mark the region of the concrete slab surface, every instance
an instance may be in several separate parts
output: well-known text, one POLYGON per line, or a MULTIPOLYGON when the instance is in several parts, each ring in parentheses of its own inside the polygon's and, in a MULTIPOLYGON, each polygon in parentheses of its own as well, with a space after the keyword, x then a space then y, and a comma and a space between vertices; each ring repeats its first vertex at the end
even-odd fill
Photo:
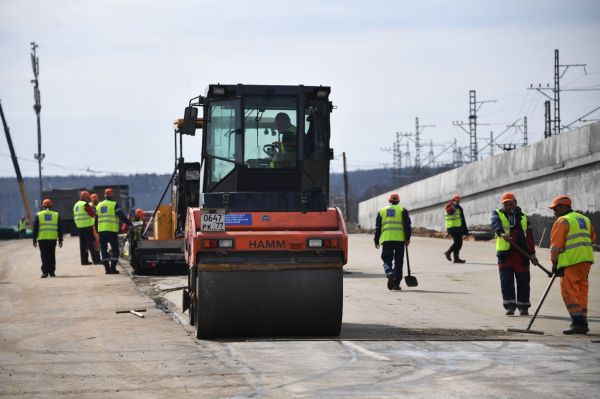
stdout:
MULTIPOLYGON (((600 317, 596 316, 600 305, 600 273, 596 264, 590 274, 590 336, 565 336, 560 332, 570 324, 556 282, 532 329, 544 331, 544 335, 507 333, 506 328, 526 328, 530 317, 504 316, 493 244, 489 242, 466 242, 462 253, 469 263, 452 265, 441 254, 450 244, 449 240, 415 237, 409 249, 411 265, 420 286, 411 289, 402 284, 402 291, 387 291, 378 252, 368 234, 350 236, 350 260, 344 276, 344 312, 342 332, 339 338, 224 340, 204 341, 195 339, 193 327, 187 325, 187 313, 181 313, 181 292, 176 289, 187 283, 187 277, 133 276, 123 260, 120 275, 105 275, 101 266, 79 266, 77 238, 67 238, 63 249, 57 249, 57 278, 40 279, 39 252, 28 240, 0 241, 0 398, 60 397, 95 398, 155 398, 192 396, 206 398, 265 397, 270 398, 313 397, 522 398, 527 397, 586 398, 597 397, 600 390, 600 317), (145 317, 114 313, 119 308, 146 307, 145 317)), ((532 269, 532 303, 535 307, 549 279, 541 272, 532 269)), ((537 253, 543 265, 550 266, 547 249, 537 253)))

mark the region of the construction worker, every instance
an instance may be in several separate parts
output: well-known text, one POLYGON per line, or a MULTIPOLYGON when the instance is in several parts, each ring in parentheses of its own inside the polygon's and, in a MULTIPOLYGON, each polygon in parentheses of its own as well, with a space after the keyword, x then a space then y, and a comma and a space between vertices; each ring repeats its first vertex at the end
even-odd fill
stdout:
MULTIPOLYGON (((94 247, 95 251, 99 253, 100 249, 99 240, 99 236, 97 231, 96 226, 93 226, 92 233, 93 231, 94 239, 94 247)), ((94 193, 90 196, 91 202, 90 200, 89 204, 96 212, 96 208, 99 202, 98 195, 94 193)))
POLYGON ((28 223, 27 219, 24 215, 19 221, 18 225, 19 237, 22 238, 26 238, 26 231, 28 223))
POLYGON ((74 204, 73 209, 74 222, 78 230, 80 254, 80 261, 81 265, 91 265, 88 256, 88 251, 91 255, 93 264, 101 264, 99 253, 94 246, 95 240, 94 233, 93 231, 95 222, 96 212, 90 205, 90 193, 86 191, 82 191, 80 194, 80 199, 74 204))
POLYGON ((278 149, 274 154, 270 164, 271 168, 294 168, 296 163, 297 145, 296 138, 297 129, 291 122, 290 118, 285 112, 279 112, 275 118, 275 126, 281 136, 281 141, 277 143, 278 149))
POLYGON ((403 267, 404 247, 410 245, 411 229, 411 221, 407 210, 399 204, 400 198, 397 193, 392 193, 388 199, 390 205, 382 208, 377 215, 374 241, 376 249, 382 248, 381 259, 384 261, 383 266, 387 279, 387 288, 390 290, 401 290, 400 285, 403 275, 402 269, 403 267))
POLYGON ((452 261, 451 254, 453 254, 453 263, 465 263, 465 260, 460 259, 459 255, 463 242, 463 235, 467 235, 469 234, 462 207, 460 206, 461 196, 457 194, 445 205, 445 226, 449 235, 453 238, 453 243, 450 247, 444 254, 448 261, 452 261))
POLYGON ((561 294, 572 321, 569 329, 562 331, 566 335, 579 334, 587 334, 589 330, 587 318, 587 311, 589 283, 588 277, 591 266, 594 262, 592 243, 596 240, 596 234, 589 218, 577 212, 573 211, 571 197, 562 195, 555 197, 550 206, 557 218, 552 228, 550 249, 553 273, 561 277, 561 294))
POLYGON ((502 296, 503 300, 503 306, 506 311, 506 315, 513 315, 518 307, 520 315, 528 315, 528 309, 530 305, 530 271, 529 267, 530 261, 535 264, 539 264, 535 254, 534 238, 527 217, 517 205, 517 201, 513 193, 507 192, 501 196, 502 207, 492 212, 491 221, 492 230, 496 233, 496 247, 502 296), (518 245, 529 257, 523 255, 514 245, 518 245), (516 296, 515 293, 515 281, 516 283, 516 296))
POLYGON ((99 202, 99 200, 98 195, 94 193, 95 194, 91 194, 90 198, 90 202, 89 205, 95 210, 99 202))
POLYGON ((38 213, 34 221, 33 234, 33 247, 39 247, 42 264, 41 268, 42 272, 41 278, 55 277, 56 262, 55 253, 57 240, 60 248, 63 244, 63 235, 58 212, 51 211, 52 201, 49 199, 44 199, 42 203, 44 209, 38 213))
POLYGON ((101 261, 105 268, 105 274, 120 274, 116 267, 119 256, 118 234, 119 230, 119 219, 131 227, 131 222, 123 212, 116 201, 114 201, 112 188, 106 188, 104 193, 105 199, 96 206, 97 214, 96 218, 97 224, 97 229, 100 239, 101 257, 101 261), (111 247, 111 254, 109 258, 108 247, 109 243, 111 247))

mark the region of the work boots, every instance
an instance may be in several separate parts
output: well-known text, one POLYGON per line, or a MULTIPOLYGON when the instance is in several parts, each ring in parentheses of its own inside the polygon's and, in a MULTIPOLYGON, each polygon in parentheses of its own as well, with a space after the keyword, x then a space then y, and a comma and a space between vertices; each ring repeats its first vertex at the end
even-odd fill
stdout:
POLYGON ((109 261, 102 261, 102 263, 104 266, 105 270, 105 274, 111 274, 111 269, 109 263, 109 261))
POLYGON ((568 335, 580 334, 584 335, 588 333, 590 328, 586 327, 588 326, 571 324, 570 328, 566 330, 563 331, 563 334, 568 335))
POLYGON ((454 260, 453 263, 465 263, 466 261, 462 259, 460 259, 458 253, 454 253, 453 256, 454 256, 454 260))
POLYGON ((451 256, 451 251, 449 250, 445 252, 444 253, 444 254, 446 258, 448 261, 452 261, 451 256))
POLYGON ((116 268, 118 261, 116 260, 112 260, 111 263, 111 274, 120 274, 120 273, 116 268))

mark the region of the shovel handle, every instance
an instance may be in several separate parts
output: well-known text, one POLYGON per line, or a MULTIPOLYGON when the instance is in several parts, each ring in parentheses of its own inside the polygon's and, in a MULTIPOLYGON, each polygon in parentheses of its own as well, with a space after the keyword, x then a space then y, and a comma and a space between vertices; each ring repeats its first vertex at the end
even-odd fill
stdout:
POLYGON ((408 276, 411 276, 410 263, 409 257, 408 246, 405 245, 406 256, 408 272, 408 276))
MULTIPOLYGON (((511 246, 514 248, 524 256, 530 260, 531 262, 532 260, 531 255, 528 254, 511 239, 510 238, 506 240, 511 244, 511 246)), ((552 277, 553 274, 548 270, 540 264, 535 265, 537 266, 542 270, 549 276, 547 277, 552 277)))

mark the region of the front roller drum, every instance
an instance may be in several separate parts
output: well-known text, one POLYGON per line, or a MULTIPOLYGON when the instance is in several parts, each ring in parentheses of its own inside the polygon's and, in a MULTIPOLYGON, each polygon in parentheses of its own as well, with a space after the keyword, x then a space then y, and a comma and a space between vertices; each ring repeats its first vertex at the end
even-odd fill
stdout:
POLYGON ((340 332, 342 319, 343 297, 343 285, 342 268, 335 269, 317 269, 270 271, 198 271, 196 290, 196 338, 291 336, 337 336, 340 332))

